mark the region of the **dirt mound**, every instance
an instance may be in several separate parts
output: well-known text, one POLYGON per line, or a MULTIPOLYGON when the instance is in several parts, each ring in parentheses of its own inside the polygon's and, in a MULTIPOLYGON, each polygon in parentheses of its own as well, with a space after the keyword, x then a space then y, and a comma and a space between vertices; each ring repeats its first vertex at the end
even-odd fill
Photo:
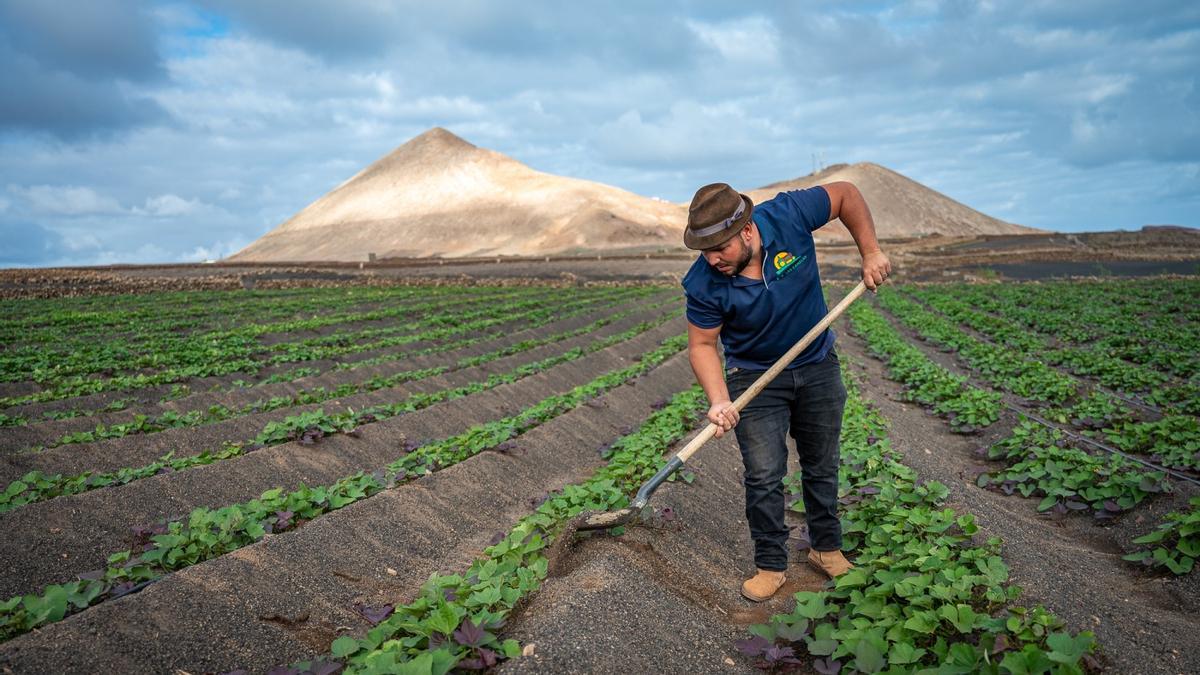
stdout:
POLYGON ((538 172, 500 153, 477 147, 441 128, 434 128, 398 147, 229 259, 239 261, 366 261, 372 253, 377 257, 454 257, 488 255, 531 255, 587 250, 676 248, 679 244, 686 213, 681 206, 643 197, 607 185, 538 172))
MULTIPOLYGON (((846 181, 854 183, 864 195, 872 211, 878 236, 882 239, 912 238, 938 234, 948 236, 971 236, 989 234, 1029 234, 1041 231, 1013 224, 985 215, 911 179, 874 163, 857 163, 852 165, 837 164, 807 176, 771 184, 745 193, 757 203, 772 198, 781 191, 801 189, 824 183, 846 181)), ((850 239, 849 234, 839 220, 815 233, 818 239, 850 239)))

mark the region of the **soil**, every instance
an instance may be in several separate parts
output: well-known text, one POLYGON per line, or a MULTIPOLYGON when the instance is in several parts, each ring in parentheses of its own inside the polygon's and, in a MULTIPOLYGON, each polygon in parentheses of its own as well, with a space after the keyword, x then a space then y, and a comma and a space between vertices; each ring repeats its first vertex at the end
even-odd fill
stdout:
MULTIPOLYGON (((1012 581, 1025 590, 1021 601, 1028 605, 1041 604, 1066 621, 1071 630, 1092 630, 1096 635, 1109 671, 1124 673, 1200 672, 1200 636, 1195 617, 1200 608, 1200 583, 1194 574, 1179 579, 1144 574, 1120 558, 1130 549, 1130 539, 1145 533, 1166 512, 1183 508, 1195 491, 1180 483, 1175 493, 1155 500, 1149 509, 1136 508, 1112 526, 1102 527, 1085 517, 1054 518, 1037 515, 1035 501, 977 488, 972 478, 983 463, 974 452, 1007 435, 1016 420, 1010 413, 980 436, 958 435, 917 404, 903 401, 900 386, 887 378, 882 363, 869 355, 860 339, 844 333, 838 347, 865 381, 864 396, 890 420, 889 439, 922 480, 936 480, 950 487, 949 507, 975 514, 982 538, 1001 537, 1003 559, 1011 567, 1012 581)), ((951 357, 926 349, 926 354, 946 367, 954 368, 951 357)))
MULTIPOLYGON (((223 672, 242 667, 254 672, 323 654, 338 635, 364 635, 370 626, 353 605, 408 602, 431 573, 463 571, 496 534, 509 529, 545 491, 583 480, 603 462, 596 449, 629 430, 661 401, 695 381, 683 353, 652 372, 519 437, 514 452, 488 452, 213 560, 173 573, 133 595, 109 601, 0 645, 0 673, 223 672)), ((749 603, 737 590, 755 566, 742 512, 741 462, 733 438, 712 441, 687 464, 697 480, 668 482, 657 491, 642 521, 620 536, 578 535, 557 549, 549 577, 502 629, 533 652, 499 667, 505 672, 748 672, 756 669, 733 645, 751 625, 791 609, 793 592, 819 589, 827 581, 795 554, 784 590, 766 604, 749 603)), ((949 507, 976 515, 982 537, 998 536, 1014 582, 1024 588, 1023 604, 1043 604, 1075 630, 1095 631, 1106 671, 1117 673, 1200 673, 1200 572, 1179 578, 1150 575, 1120 559, 1132 541, 1195 493, 1181 487, 1101 528, 1088 519, 1039 517, 1033 501, 982 490, 974 485, 975 450, 1004 435, 1016 421, 1010 414, 978 436, 953 435, 943 421, 907 401, 856 337, 840 325, 838 350, 863 381, 863 394, 891 420, 890 442, 924 480, 938 480, 950 488, 949 507)), ((311 446, 287 444, 205 467, 29 506, 1 515, 0 599, 103 566, 104 556, 118 549, 130 526, 184 513, 195 506, 239 502, 275 485, 313 484, 391 461, 405 440, 439 438, 512 412, 622 365, 684 326, 678 318, 644 337, 499 388, 364 427, 359 437, 331 437, 311 446)), ((409 284, 420 280, 474 284, 660 284, 671 293, 695 256, 687 253, 544 260, 397 260, 359 265, 261 266, 228 264, 0 272, 0 294, 15 297, 142 292, 172 288, 295 287, 332 284, 409 284)), ((921 281, 1004 277, 993 265, 1043 260, 1062 265, 1120 258, 1128 244, 1036 237, 892 242, 901 279, 921 281)), ((85 463, 63 456, 61 469, 125 466, 162 453, 164 440, 198 451, 215 439, 183 430, 143 446, 141 440, 90 444, 85 463)), ((477 379, 570 347, 571 341, 352 401, 355 406, 477 379)), ((1176 264, 1199 259, 1190 232, 1155 232, 1136 253, 1176 264)), ((820 248, 824 279, 855 279, 857 254, 851 245, 820 248)), ((958 369, 953 357, 918 345, 947 368, 958 369)), ((199 394, 181 407, 211 400, 199 394)), ((242 400, 222 393, 211 401, 242 400)), ((236 423, 226 432, 246 434, 236 423)))

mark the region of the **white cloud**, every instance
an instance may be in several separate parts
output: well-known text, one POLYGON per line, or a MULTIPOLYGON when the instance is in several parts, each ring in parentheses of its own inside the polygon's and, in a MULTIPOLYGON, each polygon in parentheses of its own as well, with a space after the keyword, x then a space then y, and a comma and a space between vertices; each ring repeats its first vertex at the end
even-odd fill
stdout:
POLYGON ((182 257, 186 261, 202 262, 212 260, 219 260, 240 251, 251 243, 250 239, 241 236, 237 236, 227 241, 217 241, 207 246, 197 246, 189 253, 182 257))
POLYGON ((36 185, 25 187, 10 184, 8 189, 11 193, 23 198, 28 206, 34 214, 51 214, 72 216, 120 214, 123 210, 117 199, 101 194, 91 187, 79 186, 66 186, 36 185))
POLYGON ((140 215, 146 215, 156 217, 170 217, 193 214, 202 210, 207 206, 196 200, 190 200, 184 199, 174 194, 163 194, 146 200, 144 208, 134 208, 133 212, 140 215))
POLYGON ((761 65, 777 63, 779 55, 779 32, 775 25, 769 18, 757 15, 719 23, 710 23, 694 20, 686 20, 687 27, 707 46, 729 61, 746 65, 754 64, 761 65))

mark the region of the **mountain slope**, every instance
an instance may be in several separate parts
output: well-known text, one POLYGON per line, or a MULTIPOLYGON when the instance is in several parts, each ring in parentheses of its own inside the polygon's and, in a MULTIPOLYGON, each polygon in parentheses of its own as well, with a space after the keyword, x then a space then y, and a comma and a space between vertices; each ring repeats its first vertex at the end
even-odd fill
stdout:
POLYGON ((477 147, 443 129, 434 127, 379 159, 229 259, 240 261, 362 261, 372 253, 379 257, 452 257, 490 255, 535 255, 585 250, 678 248, 687 212, 681 206, 640 196, 603 184, 540 173, 502 154, 477 147))
MULTIPOLYGON (((857 163, 852 165, 837 164, 810 175, 765 186, 745 193, 756 203, 772 198, 780 191, 801 189, 824 183, 846 181, 854 183, 863 194, 871 210, 878 238, 885 239, 916 237, 937 234, 948 236, 971 236, 983 234, 1030 234, 1042 231, 999 220, 975 210, 894 171, 873 163, 857 163)), ((817 239, 849 239, 849 234, 839 220, 825 226, 816 232, 817 239)))

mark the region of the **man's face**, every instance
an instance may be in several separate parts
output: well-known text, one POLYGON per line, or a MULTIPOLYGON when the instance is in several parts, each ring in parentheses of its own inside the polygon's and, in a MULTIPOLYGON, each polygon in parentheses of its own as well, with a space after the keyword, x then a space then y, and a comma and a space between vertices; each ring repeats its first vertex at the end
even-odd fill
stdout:
POLYGON ((702 254, 710 265, 726 276, 734 276, 740 274, 750 262, 752 254, 750 248, 743 239, 743 234, 747 230, 743 230, 719 246, 703 250, 702 254))

